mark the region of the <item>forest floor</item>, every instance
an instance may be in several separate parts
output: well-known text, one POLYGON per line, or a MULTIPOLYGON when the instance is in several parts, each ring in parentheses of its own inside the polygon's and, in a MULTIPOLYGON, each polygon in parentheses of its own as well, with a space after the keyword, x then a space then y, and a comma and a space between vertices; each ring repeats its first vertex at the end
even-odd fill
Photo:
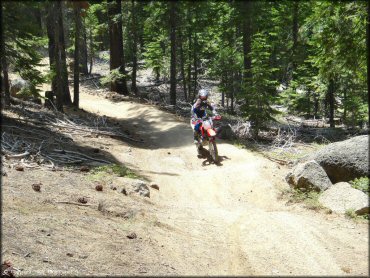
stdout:
POLYGON ((248 276, 267 275, 283 276, 298 275, 358 275, 365 276, 369 274, 368 223, 356 222, 343 216, 321 210, 308 210, 303 204, 290 202, 281 195, 288 188, 285 177, 290 168, 271 162, 256 151, 240 148, 226 141, 218 140, 218 147, 221 161, 218 165, 211 163, 206 152, 204 158, 198 158, 192 140, 192 132, 189 123, 152 105, 130 101, 111 101, 101 94, 91 93, 93 89, 85 87, 80 96, 81 106, 85 112, 69 110, 69 115, 83 117, 104 116, 123 130, 128 130, 134 138, 143 139, 142 144, 108 136, 73 136, 73 148, 92 156, 95 149, 100 149, 99 157, 109 159, 128 167, 143 180, 157 184, 160 190, 150 189, 150 198, 124 194, 111 188, 124 184, 125 179, 108 172, 80 172, 78 168, 66 167, 59 171, 27 168, 21 171, 6 167, 7 175, 3 177, 2 194, 2 259, 11 261, 17 269, 17 276, 90 275, 98 276, 109 275, 240 275, 248 276), (86 197, 88 206, 75 205, 78 197, 86 197), (30 186, 35 183, 42 183, 40 192, 36 192, 30 186), (96 183, 103 184, 103 191, 95 191, 96 183))

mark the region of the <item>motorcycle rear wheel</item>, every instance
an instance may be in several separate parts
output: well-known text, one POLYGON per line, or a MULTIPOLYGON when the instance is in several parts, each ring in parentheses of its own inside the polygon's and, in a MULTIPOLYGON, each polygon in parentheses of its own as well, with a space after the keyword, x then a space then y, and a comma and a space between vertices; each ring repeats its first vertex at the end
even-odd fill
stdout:
POLYGON ((216 143, 215 141, 210 141, 209 144, 209 151, 212 158, 215 163, 217 163, 219 161, 218 152, 217 148, 216 143))

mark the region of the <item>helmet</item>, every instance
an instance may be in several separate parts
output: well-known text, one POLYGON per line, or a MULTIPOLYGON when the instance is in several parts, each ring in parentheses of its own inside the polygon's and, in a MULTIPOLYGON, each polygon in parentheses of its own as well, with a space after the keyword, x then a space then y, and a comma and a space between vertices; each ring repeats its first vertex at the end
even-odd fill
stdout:
POLYGON ((199 98, 203 100, 206 100, 208 96, 208 91, 204 89, 200 89, 198 93, 199 98))

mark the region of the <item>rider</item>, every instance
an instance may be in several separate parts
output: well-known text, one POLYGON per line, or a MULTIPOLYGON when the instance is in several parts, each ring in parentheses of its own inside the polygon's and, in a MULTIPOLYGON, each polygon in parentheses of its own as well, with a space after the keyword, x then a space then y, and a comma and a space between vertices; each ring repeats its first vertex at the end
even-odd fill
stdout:
POLYGON ((194 127, 193 133, 194 137, 194 143, 197 144, 198 142, 198 136, 201 140, 199 141, 202 142, 203 138, 200 131, 200 126, 202 122, 203 121, 199 120, 206 116, 206 108, 210 109, 215 116, 216 114, 216 110, 214 105, 210 103, 207 99, 209 94, 207 90, 205 89, 200 89, 198 93, 198 97, 191 109, 191 122, 194 127))

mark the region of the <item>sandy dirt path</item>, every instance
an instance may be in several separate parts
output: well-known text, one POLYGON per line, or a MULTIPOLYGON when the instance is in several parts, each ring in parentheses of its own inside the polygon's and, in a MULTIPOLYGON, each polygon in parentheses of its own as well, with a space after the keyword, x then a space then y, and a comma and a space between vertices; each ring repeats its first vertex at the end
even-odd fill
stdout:
MULTIPOLYGON (((223 158, 220 166, 210 164, 204 159, 197 158, 190 125, 180 121, 173 115, 159 110, 154 107, 131 102, 113 102, 98 96, 81 94, 81 107, 90 112, 115 118, 131 128, 145 140, 143 147, 133 147, 130 153, 124 152, 122 147, 118 145, 111 148, 111 153, 120 161, 140 172, 143 176, 160 185, 160 193, 152 195, 150 200, 157 206, 156 215, 164 227, 163 233, 155 233, 156 244, 163 246, 160 252, 179 275, 368 275, 368 227, 364 224, 357 224, 342 217, 317 213, 300 208, 286 206, 284 202, 278 200, 279 189, 286 187, 283 179, 286 171, 270 161, 253 152, 239 148, 222 141, 218 141, 219 155, 223 158)), ((147 274, 156 274, 154 269, 149 269, 147 274)))

